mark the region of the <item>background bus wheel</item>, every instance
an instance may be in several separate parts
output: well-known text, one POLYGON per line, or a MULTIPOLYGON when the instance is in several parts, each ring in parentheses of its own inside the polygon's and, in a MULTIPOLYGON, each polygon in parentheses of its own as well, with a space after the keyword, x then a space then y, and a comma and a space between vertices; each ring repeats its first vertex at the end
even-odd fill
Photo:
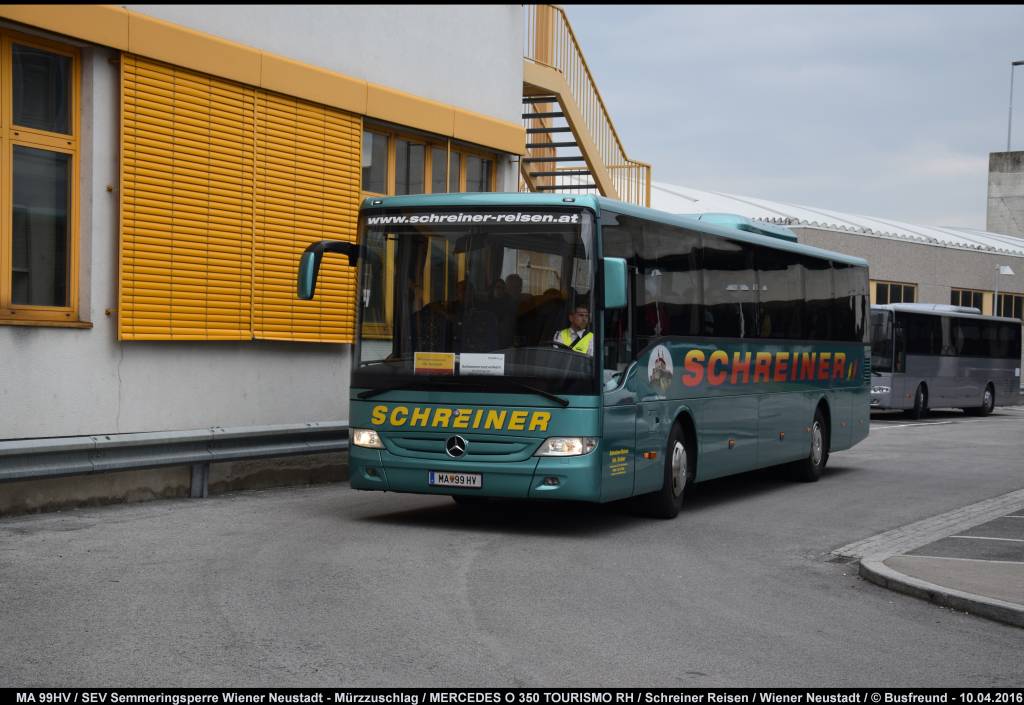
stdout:
POLYGON ((795 479, 804 482, 815 482, 820 478, 829 456, 829 430, 825 416, 820 406, 816 410, 811 429, 811 445, 809 454, 806 459, 794 463, 793 472, 795 479))
POLYGON ((927 390, 923 383, 918 385, 914 399, 914 406, 908 412, 912 419, 919 420, 926 416, 928 411, 927 403, 928 399, 927 390))
POLYGON ((978 416, 987 416, 994 410, 994 390, 991 384, 987 385, 983 394, 982 402, 982 406, 965 409, 967 413, 978 416))
POLYGON ((636 506, 641 513, 651 517, 668 519, 677 516, 682 506, 686 491, 695 476, 694 454, 692 445, 681 427, 677 423, 673 428, 668 441, 664 468, 663 485, 659 491, 638 497, 636 506))

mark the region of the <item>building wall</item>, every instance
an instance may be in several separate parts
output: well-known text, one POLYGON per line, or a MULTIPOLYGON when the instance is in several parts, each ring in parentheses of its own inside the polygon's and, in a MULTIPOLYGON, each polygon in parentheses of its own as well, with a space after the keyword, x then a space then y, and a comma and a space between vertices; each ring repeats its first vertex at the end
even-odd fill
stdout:
POLYGON ((1012 235, 1024 236, 1024 151, 991 153, 989 166, 987 212, 986 230, 997 233, 1012 235))
POLYGON ((0 326, 0 405, 18 412, 5 414, 0 429, 0 438, 21 438, 281 424, 348 419, 347 388, 351 346, 301 343, 245 342, 235 343, 117 342, 118 158, 118 67, 107 59, 116 59, 118 52, 97 48, 86 51, 83 60, 83 146, 80 192, 82 201, 81 246, 83 318, 93 322, 93 329, 58 329, 28 326, 0 326))
MULTIPOLYGON (((92 329, 0 325, 0 439, 9 439, 286 424, 347 419, 351 345, 289 342, 117 342, 119 130, 119 53, 113 49, 88 45, 83 49, 79 242, 81 320, 92 322, 92 329)), ((241 42, 500 119, 518 121, 522 72, 521 7, 421 8, 278 7, 216 8, 193 6, 142 6, 134 9, 241 42)), ((515 187, 514 165, 507 158, 498 162, 499 188, 515 187)))
POLYGON ((246 5, 244 11, 237 5, 151 5, 125 5, 129 9, 324 68, 509 121, 519 122, 521 110, 522 50, 522 9, 521 5, 246 5))
POLYGON ((998 255, 847 233, 792 226, 802 243, 861 257, 869 261, 871 279, 918 284, 918 302, 948 304, 952 287, 992 291, 995 285, 995 273, 997 265, 1010 265, 1017 276, 999 276, 999 292, 1024 293, 1024 258, 1007 255, 998 255))

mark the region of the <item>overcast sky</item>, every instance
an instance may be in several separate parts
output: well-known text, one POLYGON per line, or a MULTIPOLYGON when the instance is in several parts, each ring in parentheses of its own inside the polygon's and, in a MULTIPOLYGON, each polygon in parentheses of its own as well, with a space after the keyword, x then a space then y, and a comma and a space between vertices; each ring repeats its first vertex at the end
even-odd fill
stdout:
MULTIPOLYGON (((565 5, 567 13, 629 156, 652 164, 655 181, 930 225, 985 227, 988 153, 1006 149, 1010 61, 1024 59, 1024 6, 723 6, 565 5)), ((1016 68, 1013 147, 1024 150, 1024 68, 1016 68)))

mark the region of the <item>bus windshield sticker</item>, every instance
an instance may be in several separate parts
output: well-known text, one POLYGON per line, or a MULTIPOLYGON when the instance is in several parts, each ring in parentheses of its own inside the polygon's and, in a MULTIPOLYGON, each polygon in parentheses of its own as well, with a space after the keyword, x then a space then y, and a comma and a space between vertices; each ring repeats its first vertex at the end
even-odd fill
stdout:
POLYGON ((459 361, 460 375, 482 375, 503 376, 505 372, 505 354, 471 353, 461 353, 459 361))
POLYGON ((455 365, 455 353, 421 352, 415 352, 414 357, 414 370, 415 374, 426 375, 454 375, 455 365))
POLYGON ((368 226, 383 225, 451 224, 580 224, 580 216, 578 212, 557 214, 553 213, 505 212, 470 213, 464 212, 441 213, 434 212, 430 213, 368 216, 366 220, 368 226))

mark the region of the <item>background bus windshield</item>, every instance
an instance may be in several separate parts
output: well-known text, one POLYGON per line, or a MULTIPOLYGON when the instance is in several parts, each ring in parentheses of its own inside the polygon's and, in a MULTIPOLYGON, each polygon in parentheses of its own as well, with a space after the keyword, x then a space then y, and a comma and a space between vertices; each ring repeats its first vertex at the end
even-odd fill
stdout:
POLYGON ((421 211, 365 216, 360 276, 360 335, 352 386, 372 388, 430 384, 511 391, 516 384, 525 384, 552 393, 593 393, 597 387, 592 356, 553 345, 556 332, 569 326, 568 315, 581 305, 593 314, 593 221, 589 213, 581 211, 472 210, 457 213, 421 211))

